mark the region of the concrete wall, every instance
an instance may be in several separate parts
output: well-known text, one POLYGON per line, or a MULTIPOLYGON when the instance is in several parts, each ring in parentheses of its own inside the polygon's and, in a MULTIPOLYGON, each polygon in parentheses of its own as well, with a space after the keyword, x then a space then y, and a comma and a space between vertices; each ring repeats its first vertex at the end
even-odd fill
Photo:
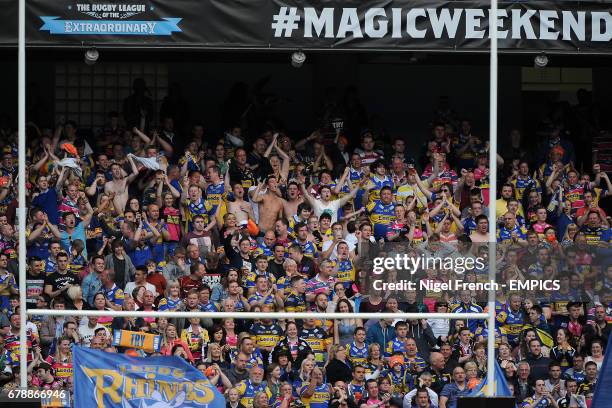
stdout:
POLYGON ((313 121, 312 109, 313 91, 313 67, 309 65, 296 70, 288 64, 242 63, 177 63, 169 64, 169 81, 180 83, 185 98, 191 102, 191 117, 201 119, 209 130, 209 134, 218 135, 224 130, 221 121, 221 105, 227 97, 233 84, 237 82, 243 82, 252 87, 259 81, 269 76, 268 84, 263 88, 263 92, 278 96, 278 102, 274 104, 273 114, 286 120, 287 128, 296 132, 310 127, 313 121))
MULTIPOLYGON (((427 66, 423 65, 359 63, 350 55, 318 57, 315 64, 308 64, 300 69, 293 68, 288 64, 236 63, 176 63, 169 66, 169 79, 180 83, 185 94, 191 102, 193 114, 200 114, 210 129, 217 133, 221 128, 218 117, 219 105, 225 98, 234 82, 241 81, 251 85, 261 78, 270 76, 270 83, 265 89, 280 96, 282 101, 275 113, 289 120, 287 127, 298 135, 315 127, 316 115, 328 87, 336 87, 340 93, 348 86, 357 84, 361 101, 370 116, 378 117, 390 134, 404 136, 418 144, 429 134, 429 125, 433 117, 433 111, 441 95, 449 95, 451 104, 459 116, 473 118, 476 133, 488 138, 489 104, 488 66, 427 66)), ((516 67, 500 69, 500 136, 507 133, 512 126, 520 126, 521 118, 520 69, 516 67)))
POLYGON ((599 107, 601 111, 601 117, 602 119, 608 127, 612 126, 612 105, 610 102, 610 95, 612 95, 612 68, 608 67, 595 67, 593 70, 593 96, 594 100, 599 102, 599 107))
MULTIPOLYGON (((426 65, 395 62, 379 63, 361 60, 354 54, 320 54, 308 56, 307 64, 300 69, 292 68, 288 62, 260 63, 250 59, 244 62, 168 62, 170 82, 179 82, 191 106, 192 117, 202 119, 214 138, 223 130, 220 107, 235 82, 242 81, 251 86, 263 78, 271 78, 263 91, 278 97, 272 113, 286 121, 285 125, 295 137, 301 137, 317 125, 316 116, 326 91, 332 85, 341 93, 347 86, 358 85, 361 100, 370 115, 378 117, 390 134, 408 137, 414 147, 418 146, 428 133, 434 107, 441 95, 448 95, 451 104, 461 117, 466 116, 473 119, 475 132, 483 137, 488 137, 489 98, 488 83, 488 65, 452 65, 452 59, 445 65, 426 65)), ((522 99, 519 66, 501 66, 499 74, 499 138, 504 139, 512 127, 522 127, 522 99)), ((36 83, 38 87, 38 99, 48 113, 44 120, 52 118, 54 94, 54 67, 52 62, 38 59, 28 65, 28 84, 36 83)), ((0 112, 7 113, 15 120, 17 113, 17 80, 16 61, 8 58, 0 62, 0 74, 5 80, 2 86, 3 96, 0 100, 0 112)), ((612 92, 612 81, 609 68, 595 67, 593 71, 594 95, 596 100, 605 101, 612 92)), ((609 104, 602 104, 603 110, 610 109, 609 104)))
MULTIPOLYGON (((475 134, 488 139, 489 127, 489 68, 485 66, 460 66, 380 65, 369 64, 358 67, 363 99, 370 111, 382 117, 392 134, 403 135, 420 143, 429 133, 429 125, 433 117, 433 111, 438 103, 440 96, 448 95, 450 105, 459 117, 472 118, 475 134)), ((499 94, 500 138, 510 126, 520 126, 521 119, 520 110, 520 69, 514 67, 501 70, 499 94)))
POLYGON ((0 88, 2 96, 0 99, 0 113, 9 115, 10 118, 16 121, 17 117, 17 101, 18 97, 17 90, 17 71, 16 56, 14 61, 8 60, 0 61, 0 78, 4 79, 0 88))
MULTIPOLYGON (((50 62, 37 62, 28 63, 27 72, 27 96, 26 103, 29 108, 35 99, 43 108, 43 116, 38 121, 47 122, 52 120, 54 93, 54 65, 50 62), (37 98, 31 98, 34 94, 37 98)), ((18 113, 18 81, 17 62, 15 57, 0 62, 0 78, 3 79, 0 86, 2 96, 0 99, 0 113, 8 115, 11 121, 16 124, 18 113)))

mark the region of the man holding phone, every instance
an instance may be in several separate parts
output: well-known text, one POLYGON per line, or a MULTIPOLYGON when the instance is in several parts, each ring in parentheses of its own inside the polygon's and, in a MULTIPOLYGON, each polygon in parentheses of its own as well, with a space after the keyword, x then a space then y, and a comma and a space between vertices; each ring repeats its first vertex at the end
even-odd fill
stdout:
POLYGON ((578 385, 576 379, 567 379, 565 383, 566 387, 566 393, 564 397, 557 400, 556 402, 559 408, 585 408, 587 407, 584 395, 577 395, 578 385))
POLYGON ((526 398, 522 403, 521 408, 558 408, 556 401, 551 396, 550 392, 546 389, 545 380, 540 379, 535 382, 535 394, 531 397, 526 398))

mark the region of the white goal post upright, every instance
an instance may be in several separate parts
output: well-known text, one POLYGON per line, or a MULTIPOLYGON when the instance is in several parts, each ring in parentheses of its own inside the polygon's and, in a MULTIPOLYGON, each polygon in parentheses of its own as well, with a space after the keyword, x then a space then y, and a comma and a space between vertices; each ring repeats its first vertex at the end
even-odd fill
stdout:
POLYGON ((20 330, 20 388, 27 389, 27 354, 26 310, 27 306, 26 297, 26 216, 26 106, 26 95, 25 88, 26 84, 25 39, 25 0, 19 0, 18 11, 18 210, 17 214, 19 222, 18 229, 18 237, 19 246, 18 253, 19 269, 20 321, 21 325, 20 330))
MULTIPOLYGON (((489 125, 489 204, 488 208, 489 214, 489 281, 494 283, 496 276, 496 239, 496 202, 497 180, 497 111, 498 89, 498 31, 497 18, 498 0, 491 0, 491 8, 490 12, 493 17, 490 21, 489 31, 490 35, 490 101, 489 112, 490 116, 489 125)), ((491 284, 488 301, 488 311, 487 362, 487 382, 486 395, 490 397, 495 396, 495 299, 496 291, 491 284)))

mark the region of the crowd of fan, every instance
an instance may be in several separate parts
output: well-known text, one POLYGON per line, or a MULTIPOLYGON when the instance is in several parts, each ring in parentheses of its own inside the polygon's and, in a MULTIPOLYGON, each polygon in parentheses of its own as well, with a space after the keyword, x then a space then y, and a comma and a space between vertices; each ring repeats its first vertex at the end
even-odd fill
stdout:
MULTIPOLYGON (((116 353, 152 354, 113 345, 113 333, 124 329, 162 335, 160 354, 181 356, 197 367, 226 395, 228 407, 378 408, 395 406, 452 408, 486 377, 488 329, 484 321, 435 319, 405 320, 348 319, 332 321, 316 317, 320 312, 482 312, 487 297, 475 290, 390 293, 372 289, 371 258, 387 253, 392 242, 411 256, 442 254, 453 257, 486 257, 488 253, 489 162, 487 137, 473 133, 470 122, 439 114, 421 152, 408 151, 405 138, 385 139, 369 129, 348 137, 336 122, 305 137, 270 130, 246 137, 236 125, 220 138, 207 134, 202 124, 193 125, 190 134, 178 134, 171 117, 165 117, 156 131, 143 120, 129 123, 129 104, 123 115, 109 114, 109 123, 94 138, 84 139, 74 122, 61 123, 54 131, 28 125, 27 220, 16 220, 17 174, 15 133, 4 128, 0 186, 0 348, 0 380, 6 391, 19 385, 19 307, 17 274, 17 222, 27 223, 27 304, 33 309, 237 312, 235 318, 221 319, 28 317, 28 384, 45 389, 72 389, 72 343, 116 353), (311 319, 240 319, 242 311, 312 312, 311 319)), ((596 164, 579 172, 563 127, 552 125, 537 147, 526 148, 519 132, 512 132, 507 149, 498 154, 497 261, 498 281, 558 279, 558 291, 497 292, 495 337, 497 358, 520 407, 587 407, 602 365, 612 317, 611 220, 599 204, 612 192, 609 176, 596 164)), ((432 268, 418 271, 411 279, 443 283, 459 278, 454 270, 432 268)), ((487 281, 488 265, 459 277, 469 282, 487 281)))

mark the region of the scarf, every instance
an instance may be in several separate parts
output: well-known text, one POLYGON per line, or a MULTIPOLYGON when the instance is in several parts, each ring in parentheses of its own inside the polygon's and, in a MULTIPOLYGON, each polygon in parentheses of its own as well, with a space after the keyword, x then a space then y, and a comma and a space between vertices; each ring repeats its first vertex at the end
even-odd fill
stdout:
POLYGON ((77 160, 74 158, 64 158, 59 162, 59 166, 62 167, 67 167, 71 169, 75 172, 78 177, 82 177, 82 171, 81 167, 77 164, 77 160))
POLYGON ((127 155, 137 162, 143 165, 145 168, 153 170, 158 170, 160 169, 160 165, 157 159, 158 158, 152 158, 135 156, 134 154, 130 153, 127 155))

